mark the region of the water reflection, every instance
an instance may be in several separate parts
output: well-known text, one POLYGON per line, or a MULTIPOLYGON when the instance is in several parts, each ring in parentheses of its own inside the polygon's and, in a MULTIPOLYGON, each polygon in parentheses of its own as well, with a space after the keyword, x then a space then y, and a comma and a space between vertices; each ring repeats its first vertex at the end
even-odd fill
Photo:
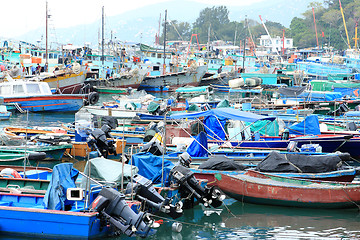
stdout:
POLYGON ((257 205, 241 203, 233 200, 226 200, 228 211, 225 207, 221 214, 213 213, 209 216, 204 215, 200 206, 185 211, 185 215, 177 220, 184 222, 183 229, 180 233, 171 232, 171 222, 165 222, 158 230, 157 234, 149 238, 151 239, 176 239, 180 240, 195 239, 330 239, 355 239, 360 238, 360 227, 359 229, 360 216, 357 209, 328 210, 322 209, 309 209, 269 206, 257 205))

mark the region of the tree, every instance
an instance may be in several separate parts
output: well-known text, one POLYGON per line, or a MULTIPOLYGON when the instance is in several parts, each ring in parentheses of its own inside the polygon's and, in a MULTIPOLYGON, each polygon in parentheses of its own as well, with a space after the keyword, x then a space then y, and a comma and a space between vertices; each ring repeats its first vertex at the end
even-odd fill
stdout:
MULTIPOLYGON (((168 22, 166 26, 166 40, 169 41, 178 41, 183 40, 185 41, 189 39, 191 35, 191 27, 189 23, 185 22, 179 22, 176 20, 172 20, 174 21, 168 21, 168 22)), ((164 38, 163 33, 163 31, 160 36, 160 42, 163 42, 164 38)), ((164 22, 162 25, 162 26, 164 30, 164 22)))
MULTIPOLYGON (((206 8, 200 12, 199 16, 193 24, 193 33, 198 34, 201 42, 207 42, 207 38, 209 29, 209 26, 213 34, 221 39, 223 39, 222 37, 228 38, 231 36, 225 36, 221 35, 226 28, 227 30, 227 26, 230 22, 229 17, 228 18, 229 13, 228 9, 224 6, 220 6, 216 7, 215 6, 211 8, 206 8)), ((229 33, 226 30, 225 33, 229 33)))

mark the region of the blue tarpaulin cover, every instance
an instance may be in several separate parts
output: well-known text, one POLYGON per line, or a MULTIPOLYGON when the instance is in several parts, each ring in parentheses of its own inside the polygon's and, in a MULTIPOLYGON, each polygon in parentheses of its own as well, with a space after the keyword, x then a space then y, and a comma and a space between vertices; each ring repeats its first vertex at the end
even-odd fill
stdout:
POLYGON ((275 120, 275 117, 267 116, 263 116, 256 114, 248 112, 241 111, 237 109, 229 108, 217 108, 215 109, 207 110, 207 111, 188 113, 181 113, 173 114, 169 117, 172 119, 183 119, 187 118, 190 119, 216 115, 216 116, 228 119, 238 120, 248 122, 254 122, 258 120, 275 120))
POLYGON ((207 157, 208 155, 208 151, 206 150, 207 148, 208 150, 207 137, 205 133, 206 132, 200 132, 198 136, 194 139, 196 139, 196 142, 195 140, 191 143, 187 149, 187 153, 192 157, 207 157), (206 148, 205 150, 204 147, 206 148))
POLYGON ((302 135, 317 135, 321 134, 320 130, 318 117, 315 115, 309 115, 311 116, 307 116, 304 121, 300 122, 289 127, 289 134, 302 135))
MULTIPOLYGON (((162 164, 163 158, 158 156, 156 156, 148 152, 142 152, 136 154, 132 156, 132 163, 133 165, 138 167, 139 171, 137 173, 144 177, 150 179, 154 183, 161 183, 162 175, 162 164)), ((169 176, 170 170, 175 166, 172 162, 168 160, 164 160, 164 180, 165 186, 169 186, 169 176)))
POLYGON ((206 132, 211 140, 226 140, 226 136, 224 131, 225 129, 225 127, 226 119, 222 118, 218 118, 214 116, 209 116, 204 119, 204 123, 206 132))
POLYGON ((65 210, 65 207, 68 203, 66 199, 66 193, 68 188, 76 188, 75 182, 79 172, 78 170, 74 168, 72 163, 62 163, 57 165, 53 167, 52 177, 46 193, 44 197, 43 204, 45 209, 58 210, 65 210))
POLYGON ((349 111, 345 113, 345 116, 348 117, 360 117, 360 111, 349 111))
POLYGON ((289 97, 283 96, 283 98, 288 99, 290 99, 300 101, 330 101, 341 100, 343 96, 343 95, 340 91, 330 92, 310 91, 312 92, 304 92, 299 95, 295 98, 296 97, 289 97))

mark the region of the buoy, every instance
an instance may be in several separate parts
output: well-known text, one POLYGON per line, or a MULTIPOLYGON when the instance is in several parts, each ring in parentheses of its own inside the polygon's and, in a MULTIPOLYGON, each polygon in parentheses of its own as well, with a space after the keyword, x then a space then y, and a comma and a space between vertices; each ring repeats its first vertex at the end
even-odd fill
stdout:
POLYGON ((9 176, 15 178, 22 178, 20 174, 15 170, 11 168, 4 168, 0 173, 0 175, 5 176, 3 175, 9 176))
POLYGON ((172 225, 172 231, 180 233, 182 230, 182 224, 178 222, 174 222, 172 225))

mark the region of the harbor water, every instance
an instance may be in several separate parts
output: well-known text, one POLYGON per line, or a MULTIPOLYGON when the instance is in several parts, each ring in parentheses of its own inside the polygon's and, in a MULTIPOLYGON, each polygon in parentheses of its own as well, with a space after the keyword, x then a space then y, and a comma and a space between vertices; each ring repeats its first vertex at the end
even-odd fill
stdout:
MULTIPOLYGON (((319 239, 360 239, 360 215, 359 208, 347 209, 308 209, 284 207, 257 205, 243 203, 232 199, 225 199, 225 205, 217 209, 205 209, 200 205, 192 209, 186 209, 183 216, 175 220, 169 219, 166 215, 154 216, 154 219, 161 223, 155 234, 146 238, 156 240, 163 239, 182 240, 205 239, 319 239), (182 227, 180 232, 171 230, 174 222, 181 223, 182 227)), ((0 122, 0 126, 46 126, 57 127, 64 123, 69 123, 73 122, 75 118, 75 114, 51 113, 42 114, 36 113, 22 114, 18 113, 13 115, 9 121, 0 122)), ((10 236, 0 236, 0 239, 8 239, 17 240, 34 239, 29 236, 24 237, 10 236)), ((106 239, 118 240, 123 239, 137 239, 121 236, 114 236, 106 239)), ((47 239, 45 235, 42 239, 47 239)))

